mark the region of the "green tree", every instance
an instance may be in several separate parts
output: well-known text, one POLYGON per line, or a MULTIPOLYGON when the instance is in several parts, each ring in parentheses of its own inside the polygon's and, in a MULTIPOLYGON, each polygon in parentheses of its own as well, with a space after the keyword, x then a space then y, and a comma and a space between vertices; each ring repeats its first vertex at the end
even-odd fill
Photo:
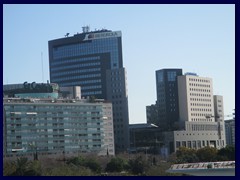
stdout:
POLYGON ((42 172, 41 162, 37 160, 33 160, 35 161, 31 161, 28 165, 28 173, 32 175, 33 176, 41 176, 42 172))
POLYGON ((198 159, 199 157, 199 161, 206 162, 212 161, 216 161, 217 159, 217 149, 213 147, 205 146, 207 147, 202 148, 197 150, 197 154, 196 152, 198 159))
POLYGON ((142 156, 138 156, 136 159, 132 160, 129 161, 129 165, 130 169, 133 174, 140 174, 142 175, 146 173, 144 172, 148 169, 148 165, 147 162, 143 160, 142 156))
POLYGON ((50 168, 45 169, 43 173, 44 176, 92 176, 94 175, 92 171, 89 169, 85 167, 79 166, 81 167, 78 167, 72 164, 70 164, 68 165, 58 166, 50 168))
POLYGON ((72 164, 78 166, 84 166, 85 162, 85 159, 81 156, 77 156, 79 157, 75 157, 68 159, 66 163, 68 164, 72 164))
POLYGON ((226 146, 226 147, 219 150, 217 154, 218 154, 218 157, 219 155, 222 159, 227 160, 235 160, 235 147, 233 146, 226 146))
POLYGON ((99 163, 94 159, 90 158, 92 159, 89 159, 85 160, 84 165, 86 167, 87 167, 93 171, 99 173, 101 172, 101 167, 99 163))
POLYGON ((16 169, 15 172, 14 172, 10 175, 17 176, 22 176, 27 175, 27 170, 28 172, 27 167, 28 169, 28 163, 29 163, 27 158, 18 158, 16 162, 15 160, 15 165, 16 169))
POLYGON ((198 158, 196 154, 196 150, 194 149, 192 149, 184 147, 180 147, 176 152, 176 158, 177 156, 176 162, 179 163, 189 163, 198 162, 199 159, 198 158))
POLYGON ((3 176, 9 176, 13 174, 16 170, 16 166, 14 162, 10 161, 5 161, 3 164, 3 176))
POLYGON ((8 175, 13 176, 40 176, 41 174, 41 166, 40 162, 35 161, 31 162, 29 162, 27 158, 18 158, 14 163, 15 171, 8 175))
POLYGON ((113 157, 107 165, 105 170, 109 172, 120 172, 124 170, 125 169, 127 169, 128 163, 123 159, 119 157, 115 157, 114 159, 113 157))

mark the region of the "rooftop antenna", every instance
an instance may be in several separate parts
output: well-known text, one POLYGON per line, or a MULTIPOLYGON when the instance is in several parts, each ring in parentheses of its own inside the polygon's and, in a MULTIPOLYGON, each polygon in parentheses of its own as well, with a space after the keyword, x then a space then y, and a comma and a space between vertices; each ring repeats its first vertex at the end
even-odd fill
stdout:
POLYGON ((43 52, 41 52, 41 56, 42 66, 42 81, 44 84, 44 79, 43 66, 43 52))
POLYGON ((83 33, 88 33, 90 30, 90 26, 83 26, 82 29, 83 33))

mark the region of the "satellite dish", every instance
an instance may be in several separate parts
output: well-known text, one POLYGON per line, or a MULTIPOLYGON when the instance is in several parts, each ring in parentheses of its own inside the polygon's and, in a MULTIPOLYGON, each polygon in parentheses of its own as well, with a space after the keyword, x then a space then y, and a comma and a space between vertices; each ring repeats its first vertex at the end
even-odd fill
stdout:
POLYGON ((68 37, 70 33, 66 33, 65 37, 68 37))

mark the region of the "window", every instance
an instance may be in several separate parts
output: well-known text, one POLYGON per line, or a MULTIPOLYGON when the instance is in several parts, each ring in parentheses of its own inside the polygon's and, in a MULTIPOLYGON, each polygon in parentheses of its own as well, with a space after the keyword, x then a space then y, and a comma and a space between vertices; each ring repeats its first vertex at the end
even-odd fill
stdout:
POLYGON ((163 82, 163 71, 159 71, 158 73, 157 71, 157 76, 158 82, 163 82))
POLYGON ((167 72, 167 75, 168 81, 175 81, 176 79, 176 72, 174 71, 171 71, 167 72))
POLYGON ((186 141, 182 141, 182 146, 185 147, 186 147, 186 141))
POLYGON ((197 144, 198 148, 201 148, 201 141, 199 140, 198 139, 197 144))
POLYGON ((176 141, 176 148, 179 148, 180 146, 180 141, 176 141))

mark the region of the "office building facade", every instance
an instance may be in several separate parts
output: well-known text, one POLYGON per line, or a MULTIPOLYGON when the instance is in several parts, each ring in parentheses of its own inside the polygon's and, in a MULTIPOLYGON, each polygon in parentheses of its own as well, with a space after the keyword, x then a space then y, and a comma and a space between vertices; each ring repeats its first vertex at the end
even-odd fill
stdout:
POLYGON ((213 91, 212 84, 212 79, 210 78, 200 77, 196 75, 191 75, 186 74, 188 75, 179 76, 178 79, 178 83, 179 105, 179 112, 180 122, 186 122, 184 121, 193 122, 215 122, 214 113, 213 91))
POLYGON ((235 146, 235 118, 230 120, 225 120, 225 126, 226 140, 226 144, 230 146, 235 146))
POLYGON ((148 123, 157 124, 158 122, 158 109, 156 105, 157 104, 153 104, 149 106, 146 106, 146 113, 147 123, 150 124, 148 123))
POLYGON ((199 149, 207 146, 214 147, 218 149, 222 148, 226 146, 225 129, 223 119, 224 116, 223 111, 223 96, 213 96, 213 87, 211 78, 204 77, 200 77, 195 73, 185 73, 185 75, 181 75, 182 71, 180 69, 178 73, 169 69, 167 70, 162 70, 156 71, 157 85, 157 104, 160 117, 159 129, 162 124, 165 129, 161 128, 161 142, 160 151, 162 155, 167 156, 173 152, 176 152, 181 146, 195 149, 199 149), (173 102, 177 102, 177 105, 173 105, 173 102), (171 118, 167 121, 165 117, 171 118), (170 111, 166 109, 170 109, 170 111))
POLYGON ((129 145, 129 133, 128 126, 129 122, 128 111, 128 101, 126 83, 126 74, 123 66, 122 53, 122 45, 121 32, 117 31, 103 30, 90 32, 88 28, 84 28, 83 33, 79 33, 72 36, 49 41, 49 56, 50 78, 50 82, 58 83, 60 87, 75 86, 81 86, 81 96, 85 98, 89 96, 93 96, 96 98, 105 99, 113 102, 113 113, 116 151, 123 151, 127 149, 129 145))
POLYGON ((112 113, 112 104, 107 102, 99 101, 101 102, 89 102, 86 100, 53 99, 19 98, 4 98, 3 108, 4 118, 4 155, 8 156, 18 153, 24 154, 31 153, 36 150, 40 154, 59 153, 63 152, 67 154, 70 153, 76 153, 91 152, 100 155, 115 155, 114 142, 113 122, 112 113))
POLYGON ((197 149, 207 146, 214 147, 218 149, 222 148, 226 146, 225 133, 224 126, 224 122, 219 119, 215 114, 215 111, 220 107, 223 111, 223 104, 222 97, 219 96, 213 97, 213 87, 211 78, 203 77, 199 77, 198 75, 191 73, 182 76, 178 76, 178 84, 179 106, 179 131, 173 131, 174 142, 173 146, 176 151, 180 146, 182 146, 197 149), (220 106, 214 109, 214 104, 218 105, 220 106), (218 102, 214 103, 214 98, 218 102))
POLYGON ((156 72, 156 80, 157 96, 157 100, 156 104, 158 111, 158 122, 155 124, 157 125, 163 130, 173 130, 177 128, 176 124, 178 120, 179 116, 178 97, 178 84, 177 77, 182 75, 182 69, 162 69, 157 71, 156 72))
POLYGON ((150 154, 156 154, 158 153, 160 148, 159 148, 161 144, 160 145, 161 134, 157 126, 153 124, 130 124, 130 147, 129 149, 130 153, 137 153, 142 152, 150 154))

